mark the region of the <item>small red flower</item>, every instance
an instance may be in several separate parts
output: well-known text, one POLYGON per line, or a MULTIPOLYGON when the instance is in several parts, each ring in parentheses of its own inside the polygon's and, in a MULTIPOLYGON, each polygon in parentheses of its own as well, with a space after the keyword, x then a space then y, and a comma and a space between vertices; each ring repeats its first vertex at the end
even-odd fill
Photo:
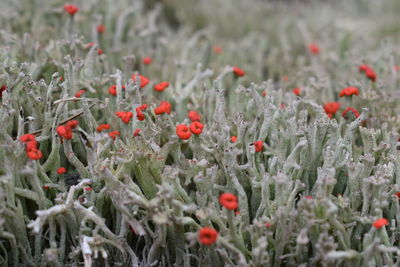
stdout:
POLYGON ((118 131, 113 131, 109 133, 109 135, 114 141, 116 138, 116 136, 120 136, 120 132, 118 131))
POLYGON ((264 91, 260 94, 264 97, 267 96, 267 92, 265 91, 264 91))
POLYGON ((244 76, 245 75, 245 71, 235 66, 233 67, 232 68, 233 72, 235 76, 240 77, 244 76))
POLYGON ((140 79, 140 88, 142 88, 146 86, 149 82, 149 79, 139 74, 137 75, 135 74, 131 76, 131 78, 136 84, 136 80, 138 76, 140 79))
POLYGON ((64 4, 64 10, 72 16, 79 11, 79 8, 77 6, 73 5, 66 4, 65 6, 64 4))
POLYGON ((80 98, 86 91, 83 89, 79 90, 75 95, 75 97, 80 98))
POLYGON ((171 112, 171 105, 170 103, 166 101, 162 101, 159 106, 160 107, 155 108, 154 111, 155 114, 158 115, 165 113, 170 114, 171 112))
POLYGON ((142 130, 138 128, 134 131, 133 136, 137 137, 135 136, 139 136, 139 135, 141 131, 142 130))
POLYGON ((49 188, 49 186, 45 185, 44 184, 43 189, 48 190, 49 188))
POLYGON ((72 130, 71 128, 67 126, 61 125, 56 128, 56 130, 59 136, 60 136, 68 140, 72 139, 72 130))
POLYGON ((337 111, 340 107, 340 103, 338 102, 327 102, 329 103, 325 103, 324 108, 325 111, 329 118, 333 118, 332 117, 337 111))
POLYGON ((389 225, 389 223, 387 219, 385 218, 379 218, 381 219, 377 219, 373 224, 373 228, 374 227, 377 229, 379 229, 387 225, 389 225))
POLYGON ((400 200, 400 192, 396 192, 394 195, 398 197, 400 200))
POLYGON ((345 109, 342 114, 343 118, 344 116, 345 118, 348 113, 349 112, 351 111, 357 119, 360 115, 357 110, 351 107, 349 107, 345 109))
POLYGON ((342 89, 340 93, 339 94, 340 97, 347 96, 358 95, 359 93, 359 91, 357 87, 349 86, 351 87, 349 87, 342 89))
POLYGON ((217 54, 223 53, 222 52, 222 47, 217 45, 216 44, 213 48, 213 52, 217 54))
POLYGON ((266 228, 270 228, 272 225, 271 223, 265 223, 266 228))
POLYGON ((35 141, 35 136, 31 134, 25 134, 20 137, 20 141, 23 143, 25 143, 29 141, 35 141))
POLYGON ((301 94, 301 88, 295 88, 292 90, 293 94, 294 94, 298 96, 301 94))
POLYGON ((152 58, 150 57, 145 57, 144 59, 143 57, 143 61, 142 59, 143 64, 148 65, 152 63, 152 58))
POLYGON ((185 140, 189 139, 191 137, 191 133, 189 128, 188 126, 184 124, 181 124, 176 126, 176 133, 180 139, 185 140))
POLYGON ((369 78, 372 82, 376 82, 376 77, 377 79, 375 71, 373 69, 369 69, 367 70, 366 70, 365 74, 367 78, 369 78))
POLYGON ((116 116, 117 116, 126 124, 128 124, 132 118, 133 117, 133 113, 132 112, 120 111, 118 112, 116 112, 116 116))
POLYGON ((42 152, 38 149, 33 149, 26 152, 28 158, 32 159, 33 160, 39 160, 43 156, 42 152))
POLYGON ((231 143, 236 143, 237 139, 237 137, 236 136, 232 136, 230 139, 231 143))
POLYGON ((162 82, 161 82, 157 84, 154 86, 154 90, 160 92, 165 90, 170 85, 169 82, 164 82, 166 81, 162 82))
POLYGON ((305 198, 310 200, 314 198, 313 197, 308 195, 306 196, 305 197, 305 198))
POLYGON ((2 96, 3 92, 7 90, 7 86, 6 85, 2 85, 0 88, 0 98, 2 98, 2 96))
POLYGON ((97 53, 98 51, 98 55, 102 55, 103 54, 103 50, 99 48, 98 49, 97 53))
MULTIPOLYGON (((109 87, 108 90, 108 91, 111 95, 116 96, 117 94, 117 92, 116 85, 113 85, 109 87)), ((122 84, 122 89, 125 90, 125 86, 123 85, 122 84)))
POLYGON ((204 126, 203 125, 203 124, 197 121, 190 123, 190 130, 193 134, 197 135, 201 134, 204 126))
POLYGON ((90 187, 85 187, 84 190, 87 191, 91 191, 94 190, 90 187))
POLYGON ((320 49, 318 45, 315 43, 310 43, 308 47, 310 52, 313 54, 318 54, 320 53, 320 49))
POLYGON ((364 73, 369 69, 371 68, 367 65, 365 64, 359 66, 359 70, 360 72, 364 72, 364 73))
POLYGON ((137 119, 140 121, 142 121, 146 118, 145 117, 142 111, 146 109, 147 109, 148 105, 146 104, 144 104, 136 108, 137 115, 137 119))
POLYGON ((57 174, 59 174, 59 175, 63 174, 67 172, 67 169, 64 167, 59 167, 57 170, 57 174))
POLYGON ((110 128, 110 124, 100 124, 97 128, 96 130, 99 132, 103 131, 104 130, 109 130, 110 128))
POLYGON ((198 233, 198 238, 200 243, 207 246, 213 245, 216 241, 218 237, 218 233, 215 229, 208 227, 204 227, 200 229, 198 233))
POLYGON ((254 147, 255 147, 255 151, 257 152, 261 152, 263 149, 263 141, 257 141, 253 143, 254 147))
POLYGON ((237 196, 231 193, 224 193, 220 195, 219 200, 220 205, 224 206, 226 209, 231 210, 236 210, 238 207, 238 201, 237 196))
POLYGON ((195 111, 193 110, 192 110, 188 112, 188 118, 193 122, 202 120, 201 119, 201 115, 195 111))
POLYGON ((98 25, 96 28, 97 32, 102 34, 103 33, 105 32, 105 26, 102 24, 98 25))
POLYGON ((395 72, 400 71, 400 65, 394 65, 394 70, 397 71, 395 72))
POLYGON ((26 147, 25 148, 27 152, 33 150, 37 149, 38 147, 38 143, 35 139, 34 141, 29 141, 26 143, 26 147))
POLYGON ((71 128, 73 129, 77 127, 79 123, 77 120, 70 120, 72 121, 68 121, 66 124, 66 126, 71 128))
POLYGON ((289 81, 289 76, 285 75, 282 77, 282 81, 286 82, 289 81))

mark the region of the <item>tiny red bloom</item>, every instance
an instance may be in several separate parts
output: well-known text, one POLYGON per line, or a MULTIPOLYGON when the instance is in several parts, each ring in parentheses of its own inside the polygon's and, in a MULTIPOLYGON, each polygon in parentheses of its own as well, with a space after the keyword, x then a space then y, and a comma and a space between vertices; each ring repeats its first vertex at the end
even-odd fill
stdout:
POLYGON ((394 65, 394 69, 395 71, 399 71, 400 69, 400 65, 394 65))
POLYGON ((42 153, 39 149, 33 149, 26 152, 28 158, 32 159, 33 160, 37 160, 41 158, 42 158, 43 154, 42 153))
POLYGON ((60 175, 63 174, 67 172, 67 169, 64 167, 60 167, 57 169, 57 173, 60 175))
POLYGON ((155 108, 154 111, 156 115, 159 115, 165 113, 170 114, 171 112, 171 105, 170 103, 166 101, 162 101, 159 106, 160 107, 155 108))
POLYGON ((116 116, 118 116, 124 123, 128 124, 133 116, 133 113, 132 112, 118 111, 120 112, 116 112, 116 116))
POLYGON ((320 53, 320 49, 318 45, 315 43, 310 43, 308 47, 310 52, 313 54, 318 54, 320 53))
POLYGON ((343 117, 346 117, 347 113, 351 111, 357 119, 360 115, 357 110, 351 107, 349 107, 345 109, 342 114, 343 117))
POLYGON ((148 105, 146 104, 144 104, 136 108, 137 115, 137 119, 140 121, 142 121, 146 118, 145 117, 142 111, 146 109, 147 109, 148 105))
POLYGON ((38 148, 38 143, 35 139, 34 141, 28 141, 26 144, 26 148, 25 148, 27 152, 29 151, 38 149, 37 146, 38 148))
POLYGON ((201 118, 200 114, 193 110, 192 110, 188 112, 188 118, 193 122, 202 120, 201 119, 201 118))
POLYGON ((340 103, 338 102, 327 102, 329 103, 325 103, 324 108, 325 111, 327 115, 331 118, 332 118, 332 117, 337 111, 340 107, 340 103))
POLYGON ((97 128, 96 130, 99 132, 101 132, 101 131, 110 129, 110 124, 100 124, 97 128))
POLYGON ((308 195, 309 196, 305 196, 305 198, 310 200, 314 198, 313 197, 308 195))
POLYGON ((359 93, 359 91, 357 87, 349 86, 351 87, 349 87, 342 89, 340 93, 339 94, 340 97, 347 96, 358 95, 359 93))
POLYGON ((65 6, 64 4, 64 10, 72 16, 79 11, 79 8, 77 6, 73 5, 66 4, 65 6))
POLYGON ((152 58, 150 57, 145 57, 144 59, 143 57, 143 61, 142 59, 143 64, 148 65, 152 63, 152 58))
POLYGON ((116 136, 120 136, 120 132, 118 131, 113 131, 109 133, 109 135, 114 141, 116 138, 116 136))
POLYGON ((131 76, 131 78, 136 84, 136 80, 138 76, 140 79, 140 88, 142 88, 146 86, 149 82, 149 79, 139 74, 137 75, 135 74, 131 76))
POLYGON ((379 218, 381 219, 377 219, 373 224, 373 228, 374 227, 377 229, 379 229, 387 225, 389 225, 389 223, 387 219, 385 218, 379 218))
POLYGON ((260 94, 264 97, 268 94, 266 93, 268 92, 264 91, 260 94))
POLYGON ((271 223, 265 223, 266 228, 270 228, 272 225, 271 223))
POLYGON ((84 190, 87 191, 91 191, 94 190, 90 187, 85 187, 84 190))
POLYGON ((198 135, 202 133, 202 130, 204 126, 203 125, 203 124, 197 121, 190 123, 190 130, 193 134, 198 135))
POLYGON ((71 139, 72 139, 72 130, 71 128, 67 126, 61 125, 56 128, 56 130, 59 136, 60 136, 68 140, 71 139))
POLYGON ((364 72, 364 73, 369 69, 371 68, 367 65, 365 64, 359 66, 359 70, 360 72, 364 72))
POLYGON ((289 80, 289 76, 285 75, 282 77, 282 81, 287 82, 289 80))
MULTIPOLYGON (((109 87, 108 90, 108 91, 111 95, 116 96, 117 94, 117 92, 116 85, 113 85, 109 87)), ((125 90, 125 86, 123 85, 122 84, 122 89, 125 90)))
POLYGON ((139 134, 141 131, 142 130, 138 128, 134 131, 133 136, 137 137, 135 136, 139 136, 139 134))
POLYGON ((66 124, 66 126, 72 128, 72 129, 76 128, 79 123, 77 120, 70 120, 72 121, 68 121, 66 124))
POLYGON ((204 245, 209 246, 215 243, 217 239, 218 235, 218 232, 214 229, 210 227, 204 227, 200 229, 198 233, 199 242, 204 245))
POLYGON ((99 48, 98 49, 97 53, 98 51, 98 55, 102 55, 103 54, 103 50, 99 48))
POLYGON ((188 126, 184 124, 181 124, 176 126, 176 133, 180 139, 185 140, 189 139, 191 137, 191 133, 188 126))
POLYGON ((25 143, 29 141, 35 141, 35 136, 31 134, 25 134, 21 136, 20 139, 21 142, 25 143))
POLYGON ((233 73, 234 71, 235 76, 240 77, 244 76, 245 75, 245 71, 235 66, 233 68, 232 66, 233 73))
POLYGON ((213 52, 217 54, 223 53, 222 52, 222 47, 217 45, 216 44, 213 48, 213 52))
POLYGON ((2 98, 2 96, 3 92, 7 90, 7 86, 6 85, 2 85, 0 88, 0 98, 2 98))
POLYGON ((47 190, 48 188, 49 190, 49 186, 45 185, 44 184, 43 189, 47 190))
POLYGON ((98 33, 104 33, 105 31, 105 26, 102 24, 101 24, 97 26, 96 29, 98 33))
POLYGON ((301 94, 301 88, 295 88, 292 90, 293 94, 294 94, 298 96, 301 94))
POLYGON ((374 82, 376 81, 376 74, 373 69, 368 69, 365 73, 366 77, 370 79, 373 83, 374 82))
POLYGON ((79 90, 75 95, 75 97, 80 98, 82 94, 83 95, 86 91, 83 89, 79 90))
POLYGON ((154 86, 154 90, 159 92, 164 91, 168 86, 169 88, 169 82, 164 82, 166 81, 162 82, 159 83, 154 86))
POLYGON ((220 195, 219 200, 220 205, 224 206, 226 209, 231 210, 236 210, 238 207, 238 201, 237 196, 231 193, 224 193, 220 195))
POLYGON ((394 195, 398 197, 399 199, 400 197, 400 192, 396 192, 394 195))
POLYGON ((255 151, 257 152, 261 152, 263 149, 263 141, 257 141, 253 143, 254 147, 255 147, 255 151))
POLYGON ((230 143, 235 143, 237 141, 237 137, 236 136, 232 136, 230 140, 232 142, 230 143))

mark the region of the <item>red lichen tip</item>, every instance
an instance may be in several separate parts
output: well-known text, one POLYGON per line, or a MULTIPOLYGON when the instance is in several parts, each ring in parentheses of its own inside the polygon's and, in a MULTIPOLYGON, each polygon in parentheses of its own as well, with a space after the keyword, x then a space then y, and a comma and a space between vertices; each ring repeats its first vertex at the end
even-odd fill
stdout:
POLYGON ((320 49, 318 45, 315 43, 310 43, 308 47, 310 52, 313 54, 318 54, 320 53, 320 49))
POLYGON ((188 140, 191 136, 191 132, 188 126, 184 124, 180 124, 176 126, 176 133, 179 138, 183 140, 188 140))
POLYGON ((220 195, 219 199, 219 203, 227 209, 230 210, 236 210, 238 207, 238 201, 237 196, 231 193, 224 193, 220 195))
POLYGON ((199 230, 198 235, 199 242, 203 245, 208 246, 213 245, 216 241, 218 237, 218 232, 214 229, 210 227, 204 227, 199 230))
POLYGON ((57 170, 57 174, 59 174, 59 175, 63 174, 67 172, 67 169, 64 167, 59 167, 57 170))
POLYGON ((70 4, 66 4, 65 6, 64 4, 64 10, 69 14, 72 16, 79 11, 79 8, 75 5, 70 4))
POLYGON ((385 218, 379 218, 381 219, 377 219, 373 224, 373 228, 374 227, 377 229, 379 229, 385 226, 389 225, 389 223, 387 219, 385 218))
POLYGON ((201 134, 204 126, 203 125, 203 124, 197 121, 195 121, 190 124, 190 130, 193 134, 197 135, 201 134))
POLYGON ((240 77, 244 76, 245 75, 245 71, 235 66, 233 67, 232 68, 233 72, 235 76, 240 77))

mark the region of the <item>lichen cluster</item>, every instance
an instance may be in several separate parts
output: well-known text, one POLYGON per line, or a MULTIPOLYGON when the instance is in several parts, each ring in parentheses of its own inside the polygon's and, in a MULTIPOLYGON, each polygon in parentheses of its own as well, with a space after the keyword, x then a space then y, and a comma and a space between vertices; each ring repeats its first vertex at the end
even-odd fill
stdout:
POLYGON ((58 0, 2 0, 0 4, 0 266, 396 266, 400 264, 400 138, 400 61, 398 17, 400 2, 396 0, 323 1, 158 0, 91 0, 66 2, 58 0))

